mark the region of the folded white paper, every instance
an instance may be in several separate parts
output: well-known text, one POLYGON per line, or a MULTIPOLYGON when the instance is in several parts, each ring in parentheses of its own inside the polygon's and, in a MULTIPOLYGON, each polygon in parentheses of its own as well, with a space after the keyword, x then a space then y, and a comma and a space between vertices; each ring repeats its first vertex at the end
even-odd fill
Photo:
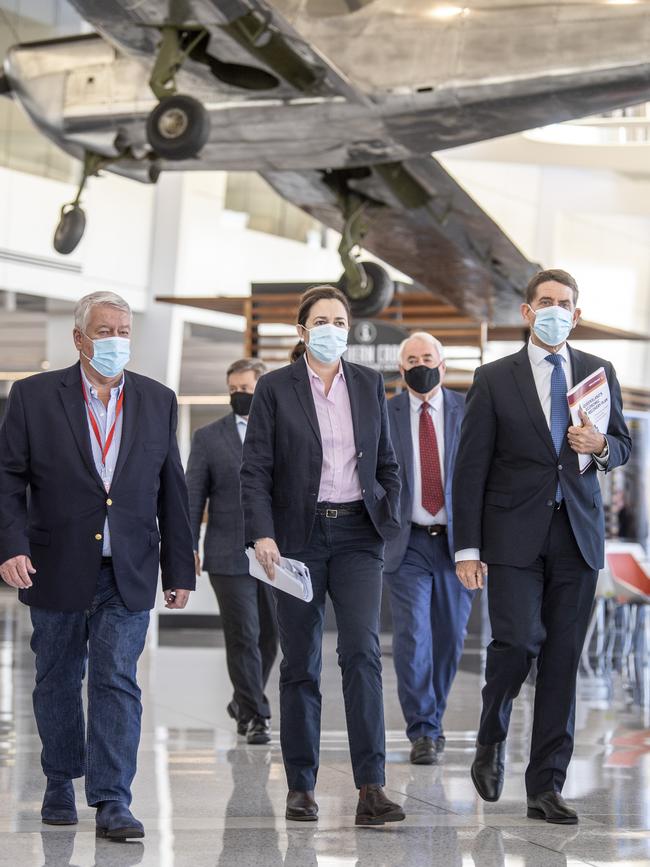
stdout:
POLYGON ((246 552, 249 562, 249 573, 254 577, 281 591, 288 593, 306 602, 313 601, 313 592, 309 568, 302 562, 282 557, 279 565, 275 563, 275 580, 269 579, 261 565, 257 560, 254 549, 248 548, 246 552))

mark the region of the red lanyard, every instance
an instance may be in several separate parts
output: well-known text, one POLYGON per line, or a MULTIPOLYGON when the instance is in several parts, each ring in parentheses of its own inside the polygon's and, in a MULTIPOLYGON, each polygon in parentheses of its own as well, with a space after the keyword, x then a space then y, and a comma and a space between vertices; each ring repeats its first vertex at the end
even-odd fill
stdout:
POLYGON ((123 407, 124 397, 124 388, 123 386, 117 403, 115 419, 108 433, 105 443, 102 445, 101 434, 97 420, 88 400, 85 384, 82 377, 81 383, 84 399, 89 415, 91 426, 101 451, 102 457, 102 464, 105 465, 106 461, 106 456, 111 446, 115 433, 115 429, 123 407))

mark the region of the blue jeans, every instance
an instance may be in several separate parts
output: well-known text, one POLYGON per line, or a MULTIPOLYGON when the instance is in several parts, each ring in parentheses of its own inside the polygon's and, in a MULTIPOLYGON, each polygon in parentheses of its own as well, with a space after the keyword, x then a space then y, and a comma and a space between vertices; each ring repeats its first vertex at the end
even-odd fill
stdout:
POLYGON ((462 652, 473 595, 459 581, 449 554, 447 537, 443 535, 432 537, 424 530, 412 527, 409 545, 398 572, 384 573, 390 594, 393 623, 393 657, 398 683, 398 695, 407 726, 406 732, 411 742, 424 735, 435 739, 443 732, 442 720, 450 690, 462 652))
POLYGON ((319 762, 321 711, 320 679, 322 662, 322 643, 326 595, 332 599, 338 630, 337 654, 342 674, 343 694, 354 779, 357 787, 366 784, 384 784, 385 742, 379 627, 384 545, 364 509, 362 514, 334 518, 317 517, 307 549, 287 555, 306 563, 310 570, 314 596, 312 602, 306 603, 285 593, 275 591, 280 639, 283 656, 280 671, 281 744, 289 790, 309 791, 315 788, 319 762))
POLYGON ((137 663, 144 647, 149 620, 149 611, 131 612, 124 605, 116 585, 112 566, 102 566, 92 604, 88 610, 79 612, 61 612, 35 607, 30 608, 33 630, 31 645, 36 657, 36 683, 33 695, 34 712, 42 745, 41 764, 47 779, 62 781, 85 776, 87 801, 90 807, 109 799, 131 804, 130 786, 135 775, 141 723, 140 690, 136 681, 137 663), (88 715, 87 736, 82 701, 82 684, 86 671, 88 665, 88 715))

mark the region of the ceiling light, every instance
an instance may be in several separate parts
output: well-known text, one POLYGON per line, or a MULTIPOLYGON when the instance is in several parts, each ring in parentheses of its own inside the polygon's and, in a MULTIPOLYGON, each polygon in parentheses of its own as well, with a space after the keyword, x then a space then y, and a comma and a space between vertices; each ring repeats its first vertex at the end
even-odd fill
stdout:
POLYGON ((445 5, 435 7, 429 11, 428 15, 433 18, 445 20, 468 14, 469 10, 465 7, 445 5))
POLYGON ((607 5, 637 5, 641 0, 605 0, 607 5))

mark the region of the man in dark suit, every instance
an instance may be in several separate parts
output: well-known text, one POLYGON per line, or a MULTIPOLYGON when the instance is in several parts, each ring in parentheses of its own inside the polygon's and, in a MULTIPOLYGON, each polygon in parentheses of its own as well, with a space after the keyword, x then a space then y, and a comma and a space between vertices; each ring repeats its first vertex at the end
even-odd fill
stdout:
POLYGON ((73 778, 85 776, 87 803, 96 808, 97 835, 119 840, 144 836, 144 829, 129 810, 140 732, 141 704, 136 672, 156 594, 160 564, 166 608, 184 608, 195 582, 187 493, 175 435, 177 411, 174 393, 154 380, 123 370, 130 357, 131 312, 125 301, 113 293, 102 292, 83 297, 75 309, 74 341, 81 360, 71 368, 39 374, 14 384, 0 431, 0 576, 30 608, 36 667, 34 710, 42 745, 41 764, 48 781, 41 812, 45 824, 77 824, 73 778), (82 701, 82 681, 88 668, 87 733, 82 701))
POLYGON ((278 635, 271 587, 250 576, 248 559, 245 554, 243 518, 240 501, 240 470, 243 444, 252 397, 259 379, 266 371, 265 365, 257 359, 242 359, 233 363, 227 371, 227 383, 231 398, 232 413, 221 419, 196 431, 194 436, 186 473, 190 502, 190 513, 197 563, 197 575, 201 570, 198 552, 200 529, 206 504, 209 500, 208 520, 204 544, 203 568, 207 571, 219 605, 224 633, 228 670, 235 695, 227 708, 229 715, 236 720, 239 734, 245 735, 249 744, 264 744, 270 741, 270 706, 264 691, 277 653, 278 635))
POLYGON ((538 661, 530 761, 526 773, 529 817, 564 824, 576 824, 578 815, 562 800, 561 793, 573 747, 576 678, 579 660, 594 597, 598 570, 603 567, 605 526, 597 471, 607 472, 627 462, 632 443, 623 417, 620 387, 610 362, 568 347, 566 339, 579 318, 577 284, 571 275, 561 270, 540 271, 528 285, 521 313, 532 331, 528 344, 515 354, 478 368, 467 401, 453 485, 456 560, 458 576, 466 588, 482 587, 486 563, 492 641, 488 649, 482 714, 471 776, 480 796, 494 802, 501 794, 504 775, 505 742, 512 705, 528 673, 533 658, 538 661), (599 432, 582 411, 580 425, 570 424, 566 391, 603 366, 612 396, 608 430, 599 432), (580 473, 578 455, 592 456, 590 467, 580 473))
POLYGON ((398 695, 407 726, 406 733, 413 744, 409 758, 412 764, 433 764, 444 749, 445 741, 442 722, 448 696, 462 652, 473 594, 457 580, 454 562, 452 507, 452 477, 464 407, 464 396, 443 387, 445 368, 442 344, 427 332, 417 332, 403 342, 400 348, 400 368, 408 389, 388 402, 391 437, 400 468, 401 492, 401 529, 399 535, 386 544, 384 575, 389 589, 393 622, 393 657, 398 683, 398 695))

